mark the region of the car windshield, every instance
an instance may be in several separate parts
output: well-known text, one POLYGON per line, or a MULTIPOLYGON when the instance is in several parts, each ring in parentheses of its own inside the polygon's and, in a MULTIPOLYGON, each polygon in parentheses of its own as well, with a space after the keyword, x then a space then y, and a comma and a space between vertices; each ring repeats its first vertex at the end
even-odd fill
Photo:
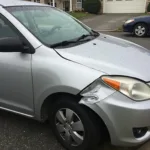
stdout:
MULTIPOLYGON (((6 9, 22 23, 25 27, 43 43, 50 46, 55 45, 56 47, 57 43, 59 43, 73 40, 81 38, 88 37, 88 35, 91 35, 92 30, 75 19, 68 14, 58 9, 47 6, 22 6, 24 7, 18 6, 20 7, 7 7, 6 9)), ((89 37, 92 39, 90 36, 89 37)))

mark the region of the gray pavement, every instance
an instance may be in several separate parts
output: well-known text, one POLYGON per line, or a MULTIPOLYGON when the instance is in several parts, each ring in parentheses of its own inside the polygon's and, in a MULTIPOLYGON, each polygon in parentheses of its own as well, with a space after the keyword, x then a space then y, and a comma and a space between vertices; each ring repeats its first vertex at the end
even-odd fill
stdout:
POLYGON ((101 14, 103 15, 99 15, 92 17, 84 19, 81 21, 90 27, 97 31, 110 31, 118 29, 126 20, 136 16, 138 16, 141 14, 101 14))
MULTIPOLYGON (((48 123, 40 123, 34 120, 29 119, 24 117, 13 114, 3 111, 0 110, 0 150, 64 150, 61 145, 57 142, 54 136, 48 123)), ((150 49, 150 45, 149 43, 150 37, 144 38, 137 38, 130 36, 132 35, 126 34, 113 32, 109 33, 107 31, 107 34, 113 35, 119 37, 135 42, 149 49, 150 49)), ((110 144, 106 143, 96 149, 99 150, 150 150, 150 143, 147 143, 140 147, 139 149, 135 148, 123 148, 111 146, 110 144)))

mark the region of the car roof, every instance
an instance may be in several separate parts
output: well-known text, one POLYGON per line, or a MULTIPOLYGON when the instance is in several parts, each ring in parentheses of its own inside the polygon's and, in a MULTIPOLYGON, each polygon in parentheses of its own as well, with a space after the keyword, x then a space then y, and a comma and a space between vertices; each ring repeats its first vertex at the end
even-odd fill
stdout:
POLYGON ((0 0, 0 5, 5 7, 10 6, 24 6, 22 5, 31 6, 48 6, 45 4, 37 3, 23 0, 0 0))

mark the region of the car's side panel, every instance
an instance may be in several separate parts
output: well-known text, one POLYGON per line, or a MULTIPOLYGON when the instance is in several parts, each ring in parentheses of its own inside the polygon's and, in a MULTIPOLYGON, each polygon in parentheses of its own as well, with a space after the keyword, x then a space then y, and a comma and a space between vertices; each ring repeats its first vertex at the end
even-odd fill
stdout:
POLYGON ((149 34, 150 32, 150 16, 147 20, 148 25, 149 29, 149 34))
POLYGON ((33 97, 32 85, 31 66, 31 54, 22 54, 18 52, 10 52, 4 53, 6 52, 0 52, 0 107, 2 107, 6 108, 20 112, 27 114, 33 115, 34 114, 33 97))
MULTIPOLYGON (((22 113, 30 115, 34 115, 33 96, 33 86, 32 82, 31 65, 31 54, 24 54, 20 52, 13 52, 10 48, 10 52, 5 52, 5 49, 0 48, 0 53, 0 109, 6 109, 9 111, 15 111, 19 113, 22 113)), ((1 26, 0 39, 1 39, 9 37, 19 38, 24 39, 20 35, 18 31, 14 30, 14 28, 12 24, 2 15, 0 15, 1 26)), ((2 8, 0 8, 0 13, 2 12, 2 8)))
POLYGON ((35 110, 36 118, 41 119, 40 116, 41 107, 44 101, 48 96, 52 94, 61 92, 68 93, 76 95, 77 94, 83 89, 91 83, 102 75, 100 72, 81 65, 67 60, 58 55, 54 50, 44 46, 38 48, 35 54, 33 54, 32 59, 32 69, 34 88, 35 110))

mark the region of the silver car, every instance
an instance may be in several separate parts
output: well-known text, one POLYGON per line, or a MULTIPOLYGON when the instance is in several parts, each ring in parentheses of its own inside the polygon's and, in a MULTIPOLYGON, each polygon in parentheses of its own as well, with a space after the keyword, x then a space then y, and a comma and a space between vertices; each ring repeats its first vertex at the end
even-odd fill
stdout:
POLYGON ((49 119, 53 131, 57 138, 63 146, 70 150, 81 150, 92 149, 108 135, 113 145, 130 146, 134 146, 142 143, 146 141, 150 138, 150 69, 150 52, 146 49, 133 43, 117 38, 99 33, 91 29, 66 13, 59 10, 43 4, 22 1, 8 0, 0 0, 0 109, 15 113, 44 122, 49 119))

